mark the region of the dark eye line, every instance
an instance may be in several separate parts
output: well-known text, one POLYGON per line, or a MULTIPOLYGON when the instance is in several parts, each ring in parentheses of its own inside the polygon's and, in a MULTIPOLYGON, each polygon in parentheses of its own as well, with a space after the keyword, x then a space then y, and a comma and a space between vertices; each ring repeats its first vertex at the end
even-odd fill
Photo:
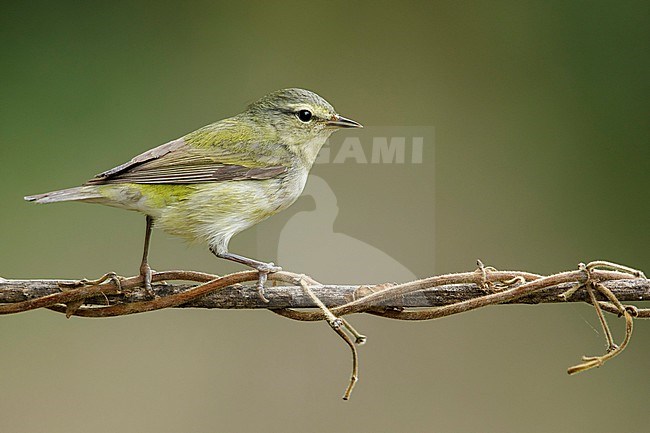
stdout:
POLYGON ((310 120, 314 120, 321 121, 325 119, 310 110, 304 109, 293 110, 287 109, 281 109, 277 111, 289 115, 293 116, 297 116, 299 112, 305 110, 310 111, 312 115, 312 119, 310 120))
MULTIPOLYGON (((294 110, 287 109, 283 109, 278 111, 282 112, 281 113, 289 115, 295 115, 299 113, 299 112, 304 110, 306 109, 294 110)), ((312 114, 315 118, 316 116, 316 114, 312 112, 312 114)), ((310 111, 311 113, 311 110, 307 110, 310 111)))

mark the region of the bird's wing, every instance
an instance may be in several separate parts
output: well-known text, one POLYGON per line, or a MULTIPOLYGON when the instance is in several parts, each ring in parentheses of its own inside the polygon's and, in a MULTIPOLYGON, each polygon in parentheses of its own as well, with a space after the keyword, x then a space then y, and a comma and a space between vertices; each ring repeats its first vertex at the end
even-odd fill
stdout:
POLYGON ((187 184, 250 179, 259 180, 272 178, 286 172, 288 167, 279 163, 271 164, 262 164, 258 161, 254 161, 250 156, 231 149, 220 147, 201 148, 188 145, 180 138, 157 147, 135 157, 126 163, 101 173, 88 181, 85 185, 93 185, 123 183, 162 184, 187 184))

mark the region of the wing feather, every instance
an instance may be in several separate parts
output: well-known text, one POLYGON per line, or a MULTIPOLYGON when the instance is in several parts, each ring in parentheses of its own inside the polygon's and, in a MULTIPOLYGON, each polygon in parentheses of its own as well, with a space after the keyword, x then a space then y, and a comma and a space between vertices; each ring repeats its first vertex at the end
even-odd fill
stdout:
POLYGON ((198 148, 188 145, 182 138, 162 145, 141 154, 135 157, 126 163, 101 173, 88 181, 86 185, 114 184, 119 183, 160 184, 185 184, 215 182, 231 180, 260 180, 273 178, 287 171, 288 167, 281 164, 261 167, 247 155, 240 155, 223 148, 198 148), (246 161, 241 164, 231 163, 234 161, 246 161))

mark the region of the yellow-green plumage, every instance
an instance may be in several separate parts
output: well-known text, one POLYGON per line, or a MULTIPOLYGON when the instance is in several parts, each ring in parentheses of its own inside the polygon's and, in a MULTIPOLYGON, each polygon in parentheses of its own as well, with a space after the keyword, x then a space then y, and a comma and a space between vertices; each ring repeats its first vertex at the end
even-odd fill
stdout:
MULTIPOLYGON (((332 132, 341 127, 361 127, 358 123, 339 116, 330 104, 314 93, 301 89, 286 89, 269 94, 249 106, 244 112, 201 128, 182 137, 138 155, 128 162, 98 175, 79 187, 26 197, 28 201, 43 203, 63 201, 79 201, 97 203, 142 212, 160 228, 169 233, 191 241, 205 241, 216 255, 255 267, 261 272, 268 272, 268 264, 228 253, 227 245, 233 235, 290 206, 302 192, 310 169, 321 147, 332 132)), ((146 268, 146 246, 141 271, 146 268)))
POLYGON ((192 242, 205 241, 217 251, 225 251, 228 242, 233 235, 253 225, 286 208, 295 201, 303 189, 306 176, 295 176, 296 172, 291 178, 256 180, 229 181, 186 185, 116 184, 105 185, 97 187, 102 197, 93 201, 111 206, 140 211, 153 217, 157 227, 170 234, 181 237, 192 242))

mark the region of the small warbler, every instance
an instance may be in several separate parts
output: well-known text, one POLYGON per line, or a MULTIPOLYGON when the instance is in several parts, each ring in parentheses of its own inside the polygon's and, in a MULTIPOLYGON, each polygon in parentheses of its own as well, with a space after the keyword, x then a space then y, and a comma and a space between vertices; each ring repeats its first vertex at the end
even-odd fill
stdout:
POLYGON ((279 271, 280 267, 229 252, 228 245, 231 237, 291 205, 300 195, 318 153, 328 137, 339 128, 359 128, 361 124, 339 115, 329 103, 315 93, 303 89, 291 88, 274 92, 253 103, 242 113, 203 127, 182 137, 142 153, 125 163, 97 175, 81 186, 25 197, 27 201, 42 203, 77 201, 100 204, 142 212, 147 216, 144 249, 140 270, 144 287, 151 296, 152 272, 147 259, 151 230, 154 225, 168 233, 193 241, 206 242, 215 256, 246 265, 259 272, 258 289, 263 300, 263 287, 269 273, 279 271))

